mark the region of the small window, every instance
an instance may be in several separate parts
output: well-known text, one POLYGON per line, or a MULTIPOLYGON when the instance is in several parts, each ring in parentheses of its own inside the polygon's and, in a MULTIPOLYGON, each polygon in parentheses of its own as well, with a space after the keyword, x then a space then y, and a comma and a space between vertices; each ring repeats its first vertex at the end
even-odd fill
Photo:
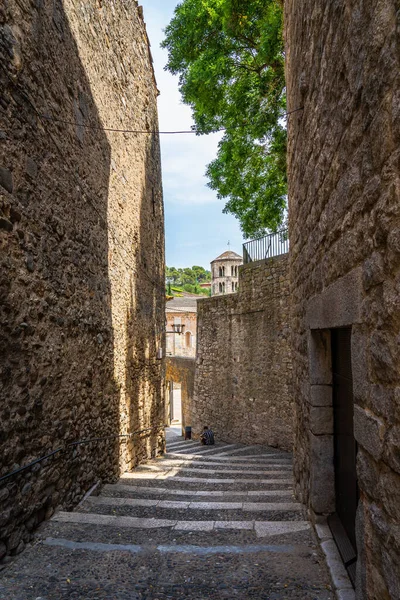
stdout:
POLYGON ((234 268, 235 270, 234 266, 231 266, 231 276, 234 276, 234 268))
POLYGON ((222 289, 222 283, 219 283, 219 291, 221 294, 223 290, 222 289))
POLYGON ((232 292, 236 291, 235 290, 235 285, 233 281, 232 283, 232 292))
POLYGON ((236 283, 235 286, 236 292, 238 289, 238 283, 236 283))
POLYGON ((225 282, 223 282, 222 287, 222 292, 225 293, 225 282))

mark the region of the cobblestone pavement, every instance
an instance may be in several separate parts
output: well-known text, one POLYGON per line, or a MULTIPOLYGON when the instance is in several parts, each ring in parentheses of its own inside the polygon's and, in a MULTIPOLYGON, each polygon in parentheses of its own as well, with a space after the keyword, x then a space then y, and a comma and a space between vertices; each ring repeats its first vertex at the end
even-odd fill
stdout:
POLYGON ((0 574, 0 600, 179 600, 183 599, 242 600, 334 600, 328 572, 303 509, 293 498, 291 456, 271 448, 218 443, 213 447, 203 447, 193 441, 184 441, 169 429, 166 456, 124 475, 117 485, 106 485, 99 496, 91 496, 73 513, 59 512, 41 527, 33 544, 7 565, 0 574))

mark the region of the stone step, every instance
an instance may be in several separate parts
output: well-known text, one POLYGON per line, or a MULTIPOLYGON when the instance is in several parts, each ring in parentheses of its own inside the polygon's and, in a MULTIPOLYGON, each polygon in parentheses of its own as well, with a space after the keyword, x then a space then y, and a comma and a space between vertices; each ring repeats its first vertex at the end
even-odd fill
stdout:
MULTIPOLYGON (((168 542, 125 541, 105 542, 80 539, 46 537, 43 542, 27 550, 23 556, 23 566, 9 565, 4 583, 4 598, 8 600, 59 600, 63 599, 142 600, 192 599, 197 600, 248 600, 284 599, 299 600, 333 600, 333 595, 326 586, 326 571, 316 562, 313 547, 289 541, 286 545, 277 541, 277 537, 256 539, 250 544, 219 542, 210 546, 210 534, 205 532, 203 544, 193 543, 192 536, 186 540, 176 531, 175 536, 182 537, 180 544, 168 542)), ((222 530, 218 537, 225 536, 222 530)))
POLYGON ((196 476, 186 475, 188 476, 180 475, 177 470, 172 470, 164 472, 160 471, 153 471, 149 470, 146 472, 135 471, 130 473, 124 473, 120 479, 153 480, 173 482, 199 483, 202 484, 206 483, 213 484, 223 483, 242 484, 253 484, 268 485, 271 483, 283 483, 292 484, 293 480, 291 473, 277 472, 272 473, 266 478, 267 474, 264 473, 265 478, 228 477, 224 477, 224 473, 218 473, 202 472, 196 471, 196 476), (215 477, 209 477, 212 473, 215 477))
POLYGON ((288 478, 282 478, 272 477, 267 479, 261 478, 257 479, 239 478, 209 478, 189 476, 185 477, 176 475, 170 477, 157 473, 126 473, 121 476, 120 482, 133 485, 138 484, 143 485, 166 486, 172 489, 184 486, 188 489, 205 490, 209 488, 217 490, 248 489, 249 485, 256 488, 268 486, 269 489, 277 489, 282 488, 287 489, 288 485, 292 487, 293 483, 292 477, 288 478))
POLYGON ((250 512, 265 512, 272 511, 276 512, 295 511, 302 511, 304 506, 299 503, 293 502, 255 502, 247 501, 243 502, 221 501, 203 501, 199 500, 193 501, 155 499, 129 498, 125 497, 105 496, 90 497, 86 500, 84 506, 101 505, 109 506, 113 508, 126 506, 135 507, 150 507, 160 509, 186 509, 190 511, 232 510, 240 510, 250 512))
POLYGON ((176 531, 200 531, 237 530, 243 530, 254 531, 259 538, 285 533, 301 531, 311 528, 307 521, 239 520, 205 520, 163 519, 91 513, 77 512, 64 512, 60 511, 51 518, 54 522, 70 523, 110 527, 116 529, 121 528, 155 530, 166 528, 176 531))
MULTIPOLYGON (((198 449, 196 450, 192 448, 188 448, 187 450, 181 450, 182 453, 188 452, 192 452, 194 454, 198 456, 217 454, 219 452, 223 450, 227 450, 228 448, 237 447, 237 445, 235 444, 224 445, 216 444, 213 446, 204 446, 199 444, 197 447, 198 449)), ((168 451, 168 445, 167 448, 168 451)))
MULTIPOLYGON (((199 528, 189 531, 182 529, 176 529, 171 526, 146 528, 124 526, 119 519, 108 525, 71 521, 57 521, 52 519, 41 527, 39 534, 42 539, 48 536, 55 538, 64 538, 79 541, 84 541, 108 543, 131 543, 144 545, 155 544, 184 544, 188 543, 206 546, 221 544, 234 544, 245 545, 258 543, 258 537, 255 530, 246 528, 227 529, 218 528, 211 537, 209 531, 199 528)), ((301 525, 304 521, 282 521, 267 519, 271 525, 267 537, 271 539, 272 543, 283 544, 289 543, 310 545, 314 543, 311 528, 301 525), (280 523, 289 523, 290 527, 285 525, 279 526, 280 523)), ((183 518, 178 520, 175 513, 175 519, 159 519, 160 521, 185 522, 189 519, 183 518)), ((255 519, 253 514, 247 521, 261 523, 265 523, 266 519, 255 519)), ((227 519, 216 519, 215 515, 206 521, 213 521, 227 522, 227 519)), ((104 515, 98 513, 101 517, 108 516, 116 517, 123 516, 129 518, 129 515, 104 515)), ((84 515, 91 514, 97 517, 97 513, 66 513, 84 515)), ((239 523, 246 521, 243 517, 234 520, 239 523)), ((200 521, 190 519, 196 524, 200 521)), ((206 520, 201 518, 200 523, 206 520)))
MULTIPOLYGON (((272 508, 266 508, 266 510, 245 510, 241 507, 228 509, 222 503, 213 507, 208 507, 207 503, 203 503, 202 508, 190 509, 180 501, 169 501, 163 506, 154 506, 151 499, 142 499, 149 501, 147 505, 130 505, 126 503, 119 505, 110 502, 105 504, 87 501, 77 509, 77 513, 121 516, 173 521, 177 520, 204 521, 261 521, 265 520, 272 521, 298 521, 304 519, 303 509, 292 509, 284 505, 292 503, 283 503, 278 507, 276 503, 272 503, 272 508)), ((269 507, 271 503, 264 503, 269 507)), ((243 503, 235 503, 239 505, 243 503)))
POLYGON ((283 465, 271 465, 263 469, 252 469, 232 468, 228 466, 221 468, 213 468, 209 469, 206 465, 202 465, 188 466, 183 463, 172 463, 160 461, 156 464, 151 463, 138 467, 134 472, 139 473, 153 472, 168 473, 176 472, 183 473, 193 473, 202 475, 204 474, 211 475, 228 474, 243 475, 241 474, 250 475, 286 475, 292 472, 292 467, 283 465))
POLYGON ((244 452, 246 453, 250 453, 255 450, 258 451, 263 447, 257 445, 255 446, 244 446, 222 452, 215 456, 220 456, 220 457, 229 455, 229 456, 244 452))
POLYGON ((104 486, 100 495, 87 498, 74 512, 59 512, 41 525, 34 544, 25 551, 18 571, 12 571, 12 564, 7 567, 7 588, 3 588, 0 578, 0 600, 5 589, 4 600, 58 600, 70 598, 99 600, 182 600, 189 598, 196 600, 279 600, 333 600, 311 527, 305 519, 305 508, 296 502, 292 494, 291 455, 263 448, 263 456, 259 449, 221 443, 211 448, 185 442, 179 437, 173 440, 172 447, 179 449, 164 459, 157 459, 131 473, 125 473, 117 484, 104 486), (255 452, 251 459, 244 456, 249 452, 255 452))
POLYGON ((263 552, 268 553, 292 553, 308 555, 310 551, 309 547, 302 545, 260 545, 241 545, 237 546, 233 545, 201 546, 191 544, 179 545, 175 544, 151 545, 123 544, 116 544, 96 542, 78 542, 66 539, 48 537, 43 540, 43 545, 74 550, 88 550, 104 552, 112 552, 116 551, 125 552, 129 552, 136 554, 152 551, 163 553, 181 553, 189 555, 198 555, 200 556, 222 554, 236 554, 243 555, 263 552))
POLYGON ((202 470, 210 468, 214 471, 238 473, 244 473, 242 472, 252 473, 263 472, 267 470, 273 470, 277 469, 292 470, 292 462, 279 460, 248 465, 248 469, 243 469, 246 465, 242 463, 238 464, 227 463, 221 464, 215 461, 209 460, 211 461, 193 461, 163 458, 149 463, 140 467, 139 470, 147 468, 159 468, 164 469, 168 468, 195 469, 202 470))
POLYGON ((197 448, 198 444, 194 442, 190 441, 177 441, 175 442, 167 442, 167 448, 175 449, 178 448, 186 448, 190 447, 197 448))
POLYGON ((166 453, 162 459, 170 459, 190 462, 194 464, 200 463, 207 464, 224 465, 241 466, 248 465, 252 466, 263 465, 274 463, 292 464, 292 459, 291 455, 286 456, 276 455, 271 455, 265 458, 259 457, 234 457, 230 458, 226 457, 218 457, 213 455, 211 458, 207 459, 207 457, 197 457, 196 455, 190 454, 185 455, 171 452, 173 453, 166 453))
POLYGON ((112 495, 125 494, 131 497, 134 495, 159 496, 180 496, 193 499, 206 498, 231 498, 235 497, 240 499, 247 498, 251 500, 255 500, 259 498, 266 502, 270 498, 274 500, 279 497, 293 497, 292 489, 282 490, 246 490, 242 491, 234 490, 224 491, 208 490, 199 490, 171 489, 167 487, 157 487, 151 488, 147 486, 116 484, 106 484, 102 490, 102 495, 112 495))

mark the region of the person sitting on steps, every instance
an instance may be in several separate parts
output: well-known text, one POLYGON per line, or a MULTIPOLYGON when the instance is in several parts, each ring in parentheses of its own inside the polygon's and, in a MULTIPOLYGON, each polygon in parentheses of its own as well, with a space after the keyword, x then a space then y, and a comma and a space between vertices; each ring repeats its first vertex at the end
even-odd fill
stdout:
POLYGON ((203 432, 200 437, 201 443, 204 445, 213 445, 215 444, 214 435, 213 431, 206 426, 204 426, 203 432))

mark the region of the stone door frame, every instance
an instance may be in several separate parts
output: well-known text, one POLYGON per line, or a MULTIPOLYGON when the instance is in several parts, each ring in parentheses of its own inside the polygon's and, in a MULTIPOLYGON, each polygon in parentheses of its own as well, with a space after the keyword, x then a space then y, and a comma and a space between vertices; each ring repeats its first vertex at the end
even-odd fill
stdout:
MULTIPOLYGON (((308 397, 309 407, 310 474, 309 489, 309 504, 312 515, 315 519, 319 515, 328 516, 336 511, 335 485, 334 448, 333 385, 331 345, 331 330, 335 328, 351 327, 351 346, 354 406, 354 436, 359 445, 366 447, 364 420, 365 412, 363 407, 369 392, 369 382, 368 363, 366 354, 367 340, 362 321, 362 312, 363 290, 361 268, 357 268, 330 285, 321 293, 310 299, 306 307, 305 324, 308 331, 309 391, 308 397)), ((359 586, 359 577, 364 559, 362 516, 362 501, 361 496, 357 512, 356 535, 358 556, 357 573, 357 589, 359 586)))
POLYGON ((352 327, 351 341, 354 407, 354 424, 355 436, 357 429, 357 403, 368 379, 367 364, 364 354, 365 342, 362 335, 361 310, 362 302, 362 269, 357 268, 327 287, 321 294, 315 296, 308 302, 305 321, 308 332, 308 349, 310 381, 309 405, 310 464, 310 502, 312 510, 318 514, 330 514, 335 511, 334 454, 333 427, 332 378, 331 329, 346 327, 352 327))

